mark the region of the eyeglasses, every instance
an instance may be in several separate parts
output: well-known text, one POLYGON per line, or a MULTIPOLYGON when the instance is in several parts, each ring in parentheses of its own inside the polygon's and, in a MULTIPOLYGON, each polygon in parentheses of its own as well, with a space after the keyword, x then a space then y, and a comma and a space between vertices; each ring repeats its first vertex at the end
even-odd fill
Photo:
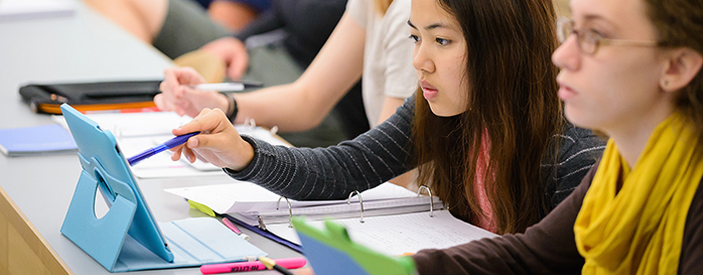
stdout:
POLYGON ((609 39, 592 30, 576 30, 574 24, 573 20, 562 17, 557 20, 557 33, 560 43, 564 43, 569 38, 571 34, 576 34, 577 38, 577 43, 581 51, 591 55, 596 53, 600 46, 607 45, 629 46, 650 47, 657 46, 658 41, 648 40, 637 40, 615 39, 609 39))

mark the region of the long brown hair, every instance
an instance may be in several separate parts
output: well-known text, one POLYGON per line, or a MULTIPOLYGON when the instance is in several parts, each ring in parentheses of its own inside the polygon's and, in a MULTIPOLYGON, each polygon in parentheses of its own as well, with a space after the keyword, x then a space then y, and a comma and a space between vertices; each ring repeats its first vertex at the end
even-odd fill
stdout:
MULTIPOLYGON (((646 11, 656 30, 657 36, 657 40, 660 46, 670 48, 687 47, 692 49, 700 54, 703 54, 703 9, 703 1, 699 0, 645 0, 646 11)), ((698 134, 699 140, 699 146, 703 146, 703 71, 701 69, 688 85, 681 89, 675 102, 677 109, 685 113, 688 118, 692 120, 698 134)))
POLYGON ((431 183, 431 188, 447 205, 454 214, 469 221, 483 214, 477 201, 474 189, 478 156, 484 137, 490 145, 489 158, 485 180, 485 192, 491 203, 499 234, 521 232, 541 219, 548 210, 540 168, 543 158, 552 155, 549 151, 552 136, 562 131, 563 120, 561 104, 557 96, 556 77, 558 70, 551 62, 551 55, 558 45, 555 32, 555 13, 552 0, 437 0, 444 9, 458 20, 467 44, 466 74, 470 88, 466 93, 469 102, 468 111, 453 117, 438 117, 432 113, 426 100, 422 99, 422 91, 418 90, 413 135, 417 160, 419 164, 419 183, 431 183))

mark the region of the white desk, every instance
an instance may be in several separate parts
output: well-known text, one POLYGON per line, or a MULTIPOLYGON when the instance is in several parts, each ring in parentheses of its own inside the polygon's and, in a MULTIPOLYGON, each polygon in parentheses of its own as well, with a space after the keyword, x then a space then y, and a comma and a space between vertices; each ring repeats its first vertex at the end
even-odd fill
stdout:
MULTIPOLYGON (((132 80, 161 78, 163 69, 171 66, 171 61, 151 47, 138 41, 105 19, 78 3, 78 9, 72 17, 49 18, 20 21, 0 22, 0 128, 34 126, 52 123, 49 116, 32 113, 17 92, 20 85, 30 82, 65 82, 111 80, 132 80)), ((106 270, 59 232, 81 169, 76 155, 63 155, 10 158, 0 154, 0 187, 6 192, 7 200, 0 196, 0 274, 108 274, 106 270)), ((230 179, 224 175, 213 177, 168 179, 137 180, 157 221, 169 221, 203 214, 189 208, 183 199, 164 192, 162 188, 224 183, 230 179)), ((272 258, 299 257, 298 253, 250 232, 245 232, 252 236, 251 242, 268 253, 272 258)), ((165 270, 148 271, 148 274, 200 274, 197 267, 165 270)), ((246 273, 249 274, 277 274, 272 271, 246 273)))

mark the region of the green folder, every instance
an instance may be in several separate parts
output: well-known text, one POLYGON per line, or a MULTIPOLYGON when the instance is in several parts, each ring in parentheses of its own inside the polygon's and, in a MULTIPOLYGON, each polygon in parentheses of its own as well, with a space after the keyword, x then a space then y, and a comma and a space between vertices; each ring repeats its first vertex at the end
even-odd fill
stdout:
POLYGON ((406 275, 417 274, 413 259, 406 256, 402 257, 390 256, 374 251, 351 240, 345 227, 329 220, 325 221, 325 228, 321 230, 306 223, 304 217, 294 217, 292 222, 302 243, 303 251, 316 275, 341 274, 396 275, 406 275))

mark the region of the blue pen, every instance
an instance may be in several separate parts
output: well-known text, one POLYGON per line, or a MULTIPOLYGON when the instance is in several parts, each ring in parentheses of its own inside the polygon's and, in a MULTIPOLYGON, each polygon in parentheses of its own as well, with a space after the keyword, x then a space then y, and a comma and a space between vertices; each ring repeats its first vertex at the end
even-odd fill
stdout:
POLYGON ((133 166, 139 162, 156 154, 171 148, 175 147, 184 143, 191 137, 200 133, 201 132, 194 132, 175 137, 157 146, 148 149, 134 156, 127 159, 130 166, 133 166))

